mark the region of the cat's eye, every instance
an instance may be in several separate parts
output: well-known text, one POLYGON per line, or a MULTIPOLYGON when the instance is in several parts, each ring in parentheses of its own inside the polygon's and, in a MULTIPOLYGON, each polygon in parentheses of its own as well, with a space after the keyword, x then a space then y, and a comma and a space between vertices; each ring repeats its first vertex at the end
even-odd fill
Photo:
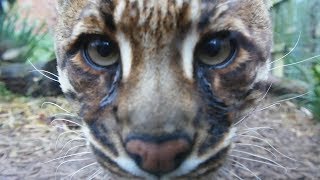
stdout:
POLYGON ((91 65, 102 68, 110 66, 118 62, 120 57, 120 55, 119 50, 117 46, 114 42, 103 39, 96 38, 96 39, 87 42, 83 48, 83 55, 86 61, 91 65))
POLYGON ((229 33, 223 32, 225 33, 219 33, 215 35, 204 38, 204 40, 200 41, 196 48, 195 54, 195 58, 202 63, 206 65, 208 65, 213 68, 223 68, 230 64, 233 60, 234 59, 237 52, 237 45, 236 40, 231 38, 229 33))

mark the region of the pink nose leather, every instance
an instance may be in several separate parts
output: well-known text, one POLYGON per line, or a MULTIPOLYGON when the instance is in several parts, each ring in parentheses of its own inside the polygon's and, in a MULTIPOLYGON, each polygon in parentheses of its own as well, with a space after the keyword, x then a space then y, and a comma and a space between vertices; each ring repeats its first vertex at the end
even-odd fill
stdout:
POLYGON ((190 149, 190 144, 186 140, 182 139, 178 139, 165 141, 161 143, 146 142, 141 140, 135 140, 137 139, 127 142, 126 147, 127 151, 132 155, 139 158, 135 161, 141 168, 149 172, 154 173, 166 173, 171 171, 175 169, 183 159, 181 159, 190 149))

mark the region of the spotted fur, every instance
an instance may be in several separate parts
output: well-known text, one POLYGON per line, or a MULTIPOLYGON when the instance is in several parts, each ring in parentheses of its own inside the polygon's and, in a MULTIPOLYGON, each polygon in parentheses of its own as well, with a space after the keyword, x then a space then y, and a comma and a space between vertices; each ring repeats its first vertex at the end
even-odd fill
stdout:
POLYGON ((76 0, 57 0, 58 19, 55 42, 61 88, 75 107, 84 124, 84 131, 99 163, 116 178, 159 179, 195 178, 196 177, 206 179, 214 177, 214 173, 223 162, 230 146, 234 130, 231 125, 244 116, 249 107, 255 106, 256 101, 266 92, 264 82, 267 76, 272 38, 267 2, 260 0, 76 0), (175 133, 182 133, 190 139, 192 147, 184 161, 173 171, 156 176, 141 169, 133 160, 125 149, 125 143, 132 134, 149 135, 160 137, 169 135, 175 133), (195 48, 204 36, 223 31, 229 31, 239 43, 238 53, 234 61, 226 67, 218 69, 207 68, 198 62, 194 55, 195 48), (105 70, 98 70, 89 66, 82 57, 80 50, 82 43, 91 34, 106 36, 118 44, 121 55, 121 62, 105 70))

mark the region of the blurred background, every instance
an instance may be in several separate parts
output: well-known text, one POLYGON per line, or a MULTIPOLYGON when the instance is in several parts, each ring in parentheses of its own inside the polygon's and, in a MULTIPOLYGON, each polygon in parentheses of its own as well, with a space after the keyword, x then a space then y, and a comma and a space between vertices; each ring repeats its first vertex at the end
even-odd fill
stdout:
MULTIPOLYGON (((76 179, 83 179, 87 177, 93 177, 87 179, 99 179, 96 173, 98 166, 81 171, 84 164, 80 156, 66 158, 62 156, 88 150, 82 137, 78 137, 81 133, 73 122, 79 122, 76 115, 72 114, 72 110, 62 95, 57 79, 56 63, 53 45, 53 30, 56 19, 55 0, 0 0, 0 179, 60 179, 68 177, 76 172, 76 179)), ((242 150, 251 153, 241 154, 242 160, 236 159, 238 163, 230 164, 238 168, 229 168, 227 164, 225 169, 230 169, 231 175, 230 179, 260 179, 271 179, 320 179, 319 165, 320 161, 320 28, 320 0, 273 0, 271 10, 274 34, 274 44, 272 52, 272 69, 269 81, 273 84, 267 97, 247 116, 239 127, 239 132, 244 127, 244 137, 234 139, 235 144, 250 145, 250 147, 243 146, 242 150), (233 178, 232 174, 238 175, 233 178)))

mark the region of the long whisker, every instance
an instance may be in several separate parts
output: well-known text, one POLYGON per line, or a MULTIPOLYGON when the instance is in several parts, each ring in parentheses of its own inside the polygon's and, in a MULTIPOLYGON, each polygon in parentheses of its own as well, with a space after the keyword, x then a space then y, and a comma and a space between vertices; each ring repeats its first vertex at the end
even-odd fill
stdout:
POLYGON ((55 74, 45 70, 33 70, 29 72, 39 72, 46 73, 57 78, 59 78, 59 76, 55 74))
POLYGON ((52 125, 54 122, 59 121, 64 121, 75 124, 76 125, 80 127, 84 128, 84 126, 78 123, 71 120, 66 119, 62 118, 58 118, 60 119, 55 119, 51 121, 50 125, 52 125))
POLYGON ((91 180, 104 171, 100 168, 98 170, 94 172, 91 176, 89 176, 87 180, 91 180))
POLYGON ((237 147, 238 146, 243 146, 256 147, 264 150, 268 152, 277 159, 278 157, 270 150, 262 146, 253 144, 239 143, 235 143, 237 147))
POLYGON ((46 74, 43 73, 41 69, 40 71, 29 59, 28 61, 35 70, 45 77, 53 81, 58 82, 60 82, 58 80, 46 75, 46 74))
POLYGON ((70 178, 70 180, 72 180, 73 177, 78 173, 84 169, 97 164, 97 162, 93 162, 95 163, 92 163, 81 168, 72 174, 68 176, 72 176, 70 178))
POLYGON ((256 177, 256 179, 261 180, 260 178, 247 167, 239 162, 233 159, 229 158, 228 157, 229 160, 241 166, 237 166, 239 167, 245 170, 246 170, 252 174, 252 175, 256 177))
POLYGON ((237 179, 242 180, 243 180, 243 179, 231 171, 225 168, 221 168, 221 170, 225 172, 227 175, 230 174, 237 178, 237 179))
POLYGON ((272 64, 285 58, 293 52, 296 48, 299 43, 299 42, 301 38, 301 30, 298 37, 298 38, 293 48, 286 54, 280 58, 271 62, 270 64, 272 64))
POLYGON ((257 128, 253 128, 241 129, 241 131, 239 130, 238 129, 239 133, 239 134, 243 135, 244 134, 248 134, 246 133, 252 132, 258 134, 260 137, 261 135, 256 131, 261 130, 273 130, 273 128, 269 127, 255 127, 257 128))
POLYGON ((76 138, 72 139, 65 143, 59 153, 60 155, 61 153, 67 145, 75 141, 85 141, 88 139, 84 138, 76 138))
POLYGON ((237 158, 250 161, 256 162, 272 166, 277 167, 283 168, 287 174, 287 168, 284 167, 280 165, 280 166, 276 164, 270 163, 264 161, 248 158, 242 157, 234 155, 228 155, 228 156, 237 158))
MULTIPOLYGON (((75 146, 67 150, 67 152, 63 155, 66 156, 67 156, 70 151, 77 148, 81 147, 85 147, 87 145, 77 145, 79 146, 75 146)), ((64 159, 63 160, 64 162, 64 159)))
POLYGON ((287 168, 286 168, 280 164, 278 163, 277 162, 265 157, 251 153, 239 150, 232 149, 234 150, 231 151, 240 153, 255 157, 265 160, 266 160, 276 165, 278 165, 278 167, 281 167, 285 169, 287 173, 287 168))
POLYGON ((261 96, 263 97, 258 100, 258 104, 251 112, 246 115, 241 119, 239 121, 232 125, 234 127, 240 124, 241 123, 247 118, 254 112, 256 111, 259 105, 265 98, 269 92, 273 84, 274 83, 271 83, 266 92, 263 96, 261 96))
POLYGON ((308 61, 312 60, 316 58, 320 57, 320 55, 316 55, 316 56, 311 57, 297 62, 283 65, 281 66, 274 67, 269 70, 270 71, 274 70, 275 69, 281 68, 294 65, 302 63, 308 61))
POLYGON ((56 176, 59 169, 62 165, 70 162, 77 162, 82 161, 91 160, 94 158, 85 158, 81 159, 74 159, 65 161, 59 164, 56 168, 55 174, 55 178, 56 180, 56 176))
POLYGON ((64 111, 68 113, 69 114, 73 114, 67 110, 63 108, 59 105, 55 103, 51 102, 44 102, 43 104, 42 102, 41 108, 43 108, 43 106, 48 104, 51 105, 55 106, 64 111))
POLYGON ((294 161, 298 161, 290 157, 285 155, 285 154, 282 153, 278 150, 272 145, 271 144, 270 142, 266 140, 255 136, 249 135, 239 135, 237 136, 247 137, 259 140, 266 143, 268 145, 274 150, 282 156, 294 161))
POLYGON ((69 155, 56 158, 45 162, 42 164, 47 164, 51 162, 66 158, 67 157, 79 156, 88 154, 92 154, 92 152, 80 152, 82 153, 77 153, 69 155))
POLYGON ((74 133, 80 136, 81 138, 82 134, 81 133, 74 131, 68 131, 61 133, 57 138, 55 145, 55 149, 57 149, 57 145, 58 143, 60 138, 64 135, 74 133))

